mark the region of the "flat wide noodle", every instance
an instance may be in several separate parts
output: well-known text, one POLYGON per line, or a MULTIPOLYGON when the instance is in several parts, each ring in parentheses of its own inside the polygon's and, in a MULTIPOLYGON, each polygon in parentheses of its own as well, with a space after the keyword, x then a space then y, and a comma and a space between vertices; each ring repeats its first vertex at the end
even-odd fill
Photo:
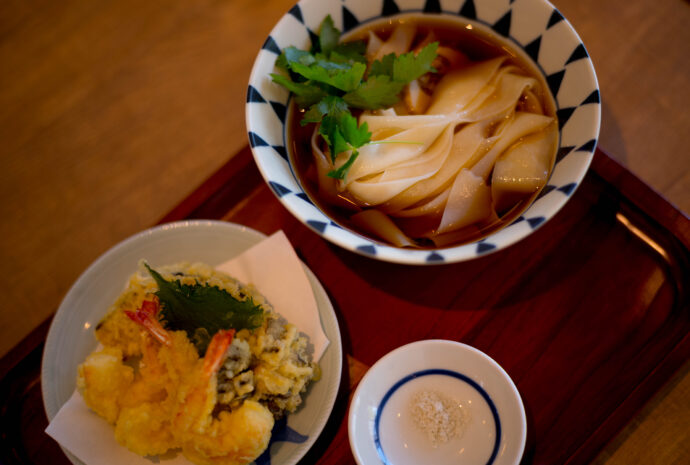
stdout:
POLYGON ((400 23, 394 30, 389 39, 378 46, 375 50, 371 50, 371 61, 378 60, 389 54, 401 55, 409 51, 416 32, 415 26, 409 23, 400 23))
POLYGON ((514 119, 504 127, 500 136, 489 152, 485 155, 473 166, 472 171, 477 175, 487 180, 497 158, 509 147, 521 138, 527 135, 541 130, 553 121, 552 117, 521 112, 517 112, 514 119))
POLYGON ((509 73, 504 73, 497 84, 495 92, 488 97, 480 106, 461 115, 461 121, 478 121, 493 118, 515 107, 517 102, 524 91, 529 89, 536 85, 536 79, 509 73))
POLYGON ((433 95, 431 105, 427 111, 428 115, 449 114, 459 114, 490 81, 506 58, 499 57, 457 70, 449 72, 441 80, 433 95))
POLYGON ((413 185, 390 200, 383 206, 386 211, 393 213, 411 206, 425 199, 436 195, 452 182, 453 177, 465 166, 471 166, 472 162, 477 154, 481 154, 480 147, 485 140, 485 125, 474 123, 464 127, 453 136, 452 146, 444 164, 434 175, 413 185))
MULTIPOLYGON (((361 147, 359 151, 359 155, 353 164, 346 178, 346 185, 362 178, 380 173, 399 164, 423 155, 431 145, 448 126, 447 120, 414 127, 395 134, 381 141, 361 147)), ((344 159, 350 158, 348 154, 344 159)), ((343 158, 342 154, 338 157, 343 158)))
POLYGON ((374 61, 374 58, 379 50, 383 44, 383 42, 373 31, 369 31, 366 52, 366 56, 368 61, 370 62, 374 61))
POLYGON ((556 124, 551 123, 547 128, 523 138, 519 143, 515 144, 503 153, 497 160, 493 169, 491 187, 494 204, 498 212, 507 210, 516 204, 522 199, 536 192, 546 185, 552 162, 551 154, 557 134, 556 124))
POLYGON ((439 220, 447 202, 450 192, 450 186, 438 195, 423 203, 414 207, 389 213, 391 216, 403 218, 407 218, 423 216, 438 216, 439 220))
POLYGON ((359 125, 367 123, 369 131, 375 132, 386 129, 397 129, 398 132, 415 128, 421 126, 440 124, 448 124, 456 120, 455 116, 451 114, 429 115, 397 115, 393 109, 389 109, 384 112, 379 112, 379 114, 372 114, 368 112, 362 113, 359 120, 359 125))
POLYGON ((380 205, 419 181, 434 175, 440 168, 447 157, 451 146, 453 128, 449 125, 427 151, 405 163, 395 165, 371 178, 349 182, 347 188, 354 198, 367 205, 380 205))
POLYGON ((368 209, 351 216, 351 220, 359 227, 366 231, 399 247, 416 247, 416 244, 395 225, 395 223, 386 215, 378 210, 368 209))
POLYGON ((420 174, 432 174, 437 172, 448 156, 453 139, 453 126, 448 125, 435 141, 432 146, 421 155, 415 158, 406 161, 385 170, 381 178, 382 182, 410 177, 420 174))
MULTIPOLYGON (((551 167, 557 135, 556 119, 545 115, 537 95, 541 93, 540 84, 535 78, 527 76, 504 56, 476 63, 462 61, 435 84, 421 78, 403 92, 408 101, 387 109, 361 112, 359 125, 367 124, 373 141, 361 148, 344 181, 335 182, 326 175, 333 165, 314 138, 312 146, 319 176, 320 188, 335 204, 343 204, 343 195, 365 210, 354 215, 351 221, 365 230, 400 247, 412 247, 416 245, 405 232, 413 237, 430 239, 440 246, 465 234, 478 235, 483 228, 501 221, 496 212, 504 212, 545 185, 551 167), (435 86, 429 102, 425 93, 435 86)), ((408 51, 414 36, 414 29, 401 24, 385 42, 370 33, 367 56, 372 61, 390 53, 402 54, 408 51)), ((350 152, 338 154, 335 164, 338 168, 350 158, 350 152)))
POLYGON ((438 230, 439 234, 457 230, 491 217, 492 212, 491 191, 482 178, 476 175, 469 170, 463 168, 456 178, 450 193, 438 230))

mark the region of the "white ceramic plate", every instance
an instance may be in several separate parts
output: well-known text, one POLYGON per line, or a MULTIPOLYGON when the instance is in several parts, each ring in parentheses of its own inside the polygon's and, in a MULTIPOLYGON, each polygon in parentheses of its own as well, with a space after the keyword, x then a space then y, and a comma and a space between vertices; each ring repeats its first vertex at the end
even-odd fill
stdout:
POLYGON ((496 362, 479 350, 458 342, 442 340, 425 340, 405 345, 384 356, 369 370, 360 383, 351 402, 348 425, 349 440, 355 458, 360 465, 408 465, 426 463, 437 465, 464 463, 486 465, 517 465, 522 457, 526 438, 526 420, 524 408, 517 389, 508 375, 496 362), (461 434, 446 442, 440 441, 434 445, 426 434, 416 423, 411 409, 418 392, 429 392, 453 402, 463 414, 461 434))
MULTIPOLYGON (((44 350, 42 365, 42 393, 47 416, 50 421, 74 392, 77 367, 98 344, 92 330, 124 288, 127 278, 136 271, 138 261, 143 258, 153 263, 174 263, 182 261, 199 261, 215 266, 234 257, 266 237, 262 233, 247 227, 226 222, 204 220, 171 223, 144 231, 118 244, 95 261, 78 279, 64 298, 51 325, 44 350)), ((322 370, 322 378, 310 386, 300 409, 287 417, 289 428, 299 433, 298 442, 274 442, 270 447, 270 462, 274 464, 294 464, 306 453, 322 431, 333 407, 340 382, 342 363, 342 347, 340 333, 335 313, 325 291, 313 273, 305 266, 305 270, 315 296, 323 328, 330 343, 319 363, 322 370)), ((74 464, 83 464, 77 458, 66 452, 74 464)))

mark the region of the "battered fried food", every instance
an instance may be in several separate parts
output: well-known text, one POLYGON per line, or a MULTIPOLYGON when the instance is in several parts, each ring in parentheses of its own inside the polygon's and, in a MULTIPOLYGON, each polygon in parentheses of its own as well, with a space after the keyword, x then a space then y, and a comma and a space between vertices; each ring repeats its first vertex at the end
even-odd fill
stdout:
POLYGON ((197 464, 230 465, 250 463, 266 450, 275 420, 297 408, 308 383, 314 378, 316 366, 308 356, 308 341, 296 328, 283 320, 258 291, 204 265, 182 263, 154 271, 145 265, 131 277, 125 290, 96 329, 96 335, 102 345, 79 366, 77 385, 89 408, 114 425, 116 438, 120 444, 140 455, 159 455, 178 448, 190 460, 197 464), (219 302, 236 301, 230 316, 211 314, 225 311, 219 302), (184 298, 196 299, 193 306, 184 309, 184 298), (227 321, 241 327, 232 328, 222 327, 227 321), (204 305, 204 297, 209 299, 208 310, 204 305))

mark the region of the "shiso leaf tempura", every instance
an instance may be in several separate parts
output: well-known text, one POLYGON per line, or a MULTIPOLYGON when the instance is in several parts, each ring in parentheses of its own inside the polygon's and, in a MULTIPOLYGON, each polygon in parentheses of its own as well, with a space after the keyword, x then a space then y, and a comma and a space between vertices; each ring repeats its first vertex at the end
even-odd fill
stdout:
POLYGON ((220 330, 225 329, 257 329, 263 322, 263 310, 249 297, 245 300, 238 299, 228 292, 218 287, 202 283, 185 284, 177 280, 167 280, 144 262, 145 267, 156 282, 158 289, 155 293, 161 304, 160 318, 169 330, 184 330, 195 345, 201 357, 204 354, 212 336, 220 330))

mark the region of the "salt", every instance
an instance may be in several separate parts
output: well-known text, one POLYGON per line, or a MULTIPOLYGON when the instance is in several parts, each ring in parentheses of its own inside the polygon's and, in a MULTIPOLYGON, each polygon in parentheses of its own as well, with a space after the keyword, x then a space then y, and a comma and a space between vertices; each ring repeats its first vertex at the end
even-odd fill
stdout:
POLYGON ((415 394, 410 405, 411 416, 417 428, 424 432, 434 448, 460 436, 464 426, 468 421, 466 410, 461 405, 440 392, 423 390, 415 394))

